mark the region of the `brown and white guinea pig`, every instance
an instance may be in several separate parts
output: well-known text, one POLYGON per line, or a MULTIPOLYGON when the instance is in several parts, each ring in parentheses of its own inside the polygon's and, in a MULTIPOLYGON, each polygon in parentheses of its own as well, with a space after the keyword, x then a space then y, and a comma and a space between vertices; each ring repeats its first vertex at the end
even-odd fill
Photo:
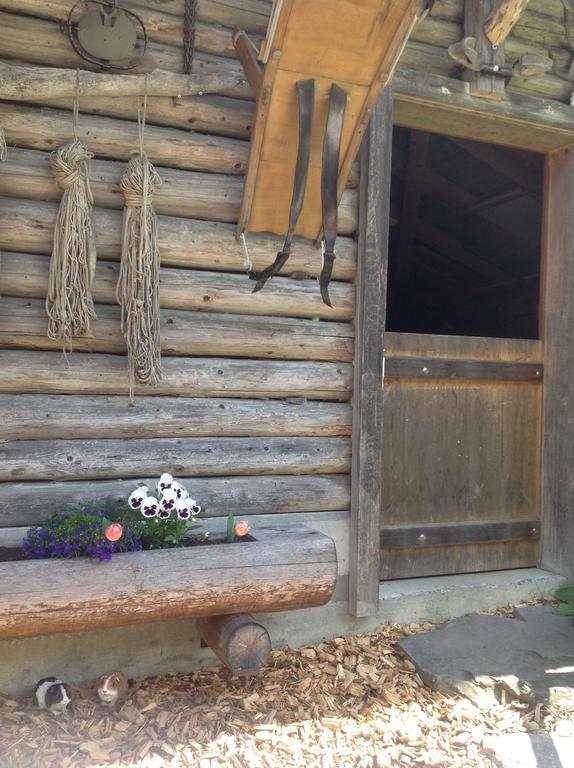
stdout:
POLYGON ((98 696, 101 702, 106 705, 111 706, 115 704, 125 696, 128 690, 129 684, 127 677, 120 671, 114 671, 102 675, 98 680, 96 686, 98 696))
POLYGON ((66 711, 71 704, 71 698, 67 687, 62 681, 55 677, 47 677, 40 680, 36 685, 34 691, 34 696, 36 703, 39 708, 48 710, 57 716, 66 711))

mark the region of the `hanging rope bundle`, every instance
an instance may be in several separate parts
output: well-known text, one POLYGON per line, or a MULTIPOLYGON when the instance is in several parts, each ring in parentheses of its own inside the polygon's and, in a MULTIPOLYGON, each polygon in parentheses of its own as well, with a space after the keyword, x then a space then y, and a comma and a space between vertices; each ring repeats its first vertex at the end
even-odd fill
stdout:
POLYGON ((72 337, 88 335, 91 320, 96 318, 91 295, 91 286, 95 270, 96 256, 92 214, 93 200, 89 183, 89 161, 93 155, 77 137, 79 87, 77 82, 74 110, 74 141, 57 149, 51 156, 51 170, 57 185, 63 191, 55 226, 46 305, 48 317, 48 337, 62 342, 64 352, 72 350, 72 337))
POLYGON ((161 378, 161 353, 159 299, 159 277, 160 257, 158 245, 156 216, 152 206, 153 191, 161 182, 159 175, 143 150, 146 100, 144 96, 143 114, 138 116, 140 139, 140 152, 129 161, 120 183, 125 200, 120 271, 117 288, 117 298, 122 310, 122 329, 126 340, 130 381, 130 395, 132 399, 136 381, 144 384, 157 385, 161 378))

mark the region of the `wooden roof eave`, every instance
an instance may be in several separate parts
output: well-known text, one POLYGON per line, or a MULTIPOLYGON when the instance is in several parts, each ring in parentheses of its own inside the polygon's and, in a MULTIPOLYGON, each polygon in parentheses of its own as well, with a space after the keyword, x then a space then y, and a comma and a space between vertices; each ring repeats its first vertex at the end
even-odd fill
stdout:
POLYGON ((468 83, 455 79, 436 74, 427 74, 398 66, 393 80, 394 96, 394 122, 401 126, 543 153, 551 152, 574 144, 574 107, 556 101, 530 96, 507 90, 501 101, 484 100, 470 95, 468 83))

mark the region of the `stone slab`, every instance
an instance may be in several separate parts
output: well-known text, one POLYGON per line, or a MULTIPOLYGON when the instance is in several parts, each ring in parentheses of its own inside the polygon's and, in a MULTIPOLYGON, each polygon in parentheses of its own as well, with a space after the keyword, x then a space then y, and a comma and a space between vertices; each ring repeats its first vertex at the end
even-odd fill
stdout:
POLYGON ((485 737, 482 742, 482 748, 486 756, 491 759, 496 768, 574 768, 574 737, 567 737, 545 734, 514 733, 501 735, 485 737))
POLYGON ((436 630, 406 638, 398 645, 415 665, 423 681, 431 687, 444 693, 465 695, 480 706, 489 706, 500 697, 500 689, 505 689, 524 701, 574 707, 574 619, 554 616, 548 606, 535 606, 517 610, 514 619, 498 616, 472 615, 453 620, 436 630))

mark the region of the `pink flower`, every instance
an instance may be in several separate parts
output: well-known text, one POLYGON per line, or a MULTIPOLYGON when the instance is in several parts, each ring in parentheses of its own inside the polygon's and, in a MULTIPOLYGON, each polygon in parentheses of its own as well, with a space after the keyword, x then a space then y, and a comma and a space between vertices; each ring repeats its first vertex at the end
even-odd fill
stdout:
POLYGON ((123 529, 121 524, 117 523, 110 523, 105 530, 105 536, 108 541, 113 542, 118 541, 122 537, 123 533, 123 529))
POLYGON ((236 536, 241 537, 248 535, 251 529, 250 523, 246 520, 240 520, 235 524, 235 528, 234 532, 236 536))

